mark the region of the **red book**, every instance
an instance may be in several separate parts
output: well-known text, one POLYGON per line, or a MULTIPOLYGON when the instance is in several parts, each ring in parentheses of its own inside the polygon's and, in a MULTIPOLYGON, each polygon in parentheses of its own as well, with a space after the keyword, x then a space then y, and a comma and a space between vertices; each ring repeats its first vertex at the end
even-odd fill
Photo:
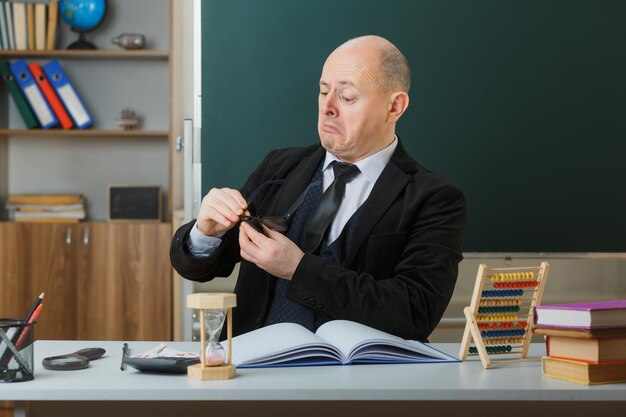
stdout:
POLYGON ((34 62, 29 65, 29 68, 39 87, 58 119, 61 125, 65 129, 70 129, 75 125, 59 98, 57 94, 45 75, 39 63, 34 62))

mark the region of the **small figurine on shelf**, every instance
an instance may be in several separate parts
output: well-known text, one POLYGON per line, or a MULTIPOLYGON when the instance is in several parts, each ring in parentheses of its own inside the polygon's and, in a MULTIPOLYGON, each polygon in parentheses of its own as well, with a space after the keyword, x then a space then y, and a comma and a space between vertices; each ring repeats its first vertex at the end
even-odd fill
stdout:
POLYGON ((135 128, 139 125, 139 119, 134 110, 128 108, 122 110, 119 117, 115 119, 118 127, 126 130, 131 130, 135 128))
POLYGON ((130 33, 123 33, 113 38, 112 38, 111 42, 123 48, 128 50, 132 50, 143 49, 145 45, 145 39, 144 35, 140 34, 130 33))

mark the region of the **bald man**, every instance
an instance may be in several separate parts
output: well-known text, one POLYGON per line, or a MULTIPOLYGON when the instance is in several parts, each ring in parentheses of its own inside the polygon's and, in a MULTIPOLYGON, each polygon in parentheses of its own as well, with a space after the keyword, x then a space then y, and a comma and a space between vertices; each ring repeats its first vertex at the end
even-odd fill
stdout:
POLYGON ((251 175, 242 189, 211 189, 203 199, 197 219, 181 227, 174 236, 170 253, 172 265, 185 278, 202 282, 230 274, 238 261, 241 265, 235 291, 239 302, 233 316, 235 335, 280 322, 296 322, 314 331, 323 323, 337 319, 352 320, 409 339, 426 340, 441 318, 452 295, 462 254, 462 242, 466 213, 465 198, 458 188, 418 164, 407 154, 395 132, 397 123, 409 105, 410 71, 406 58, 390 41, 377 36, 364 36, 346 42, 331 53, 324 64, 319 84, 318 144, 303 148, 282 149, 271 152, 251 175))

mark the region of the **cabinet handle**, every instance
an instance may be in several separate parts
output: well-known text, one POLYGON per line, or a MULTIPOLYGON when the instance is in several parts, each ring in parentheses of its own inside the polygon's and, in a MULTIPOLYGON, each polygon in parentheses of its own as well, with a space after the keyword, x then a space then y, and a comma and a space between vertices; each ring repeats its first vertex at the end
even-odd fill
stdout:
POLYGON ((90 228, 86 227, 83 232, 83 244, 84 246, 88 246, 89 242, 89 229, 90 228))
POLYGON ((66 245, 69 246, 72 244, 72 230, 69 226, 66 230, 66 245))

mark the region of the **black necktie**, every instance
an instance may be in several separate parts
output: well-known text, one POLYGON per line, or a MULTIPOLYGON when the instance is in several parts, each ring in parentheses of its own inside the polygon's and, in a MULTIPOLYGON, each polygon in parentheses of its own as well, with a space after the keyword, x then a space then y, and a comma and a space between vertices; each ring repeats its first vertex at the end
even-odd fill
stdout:
POLYGON ((302 250, 305 252, 314 252, 319 245, 325 233, 335 216, 343 198, 345 190, 345 185, 360 172, 356 165, 334 161, 331 163, 334 173, 334 180, 322 196, 318 207, 316 211, 313 215, 306 230, 302 250))

